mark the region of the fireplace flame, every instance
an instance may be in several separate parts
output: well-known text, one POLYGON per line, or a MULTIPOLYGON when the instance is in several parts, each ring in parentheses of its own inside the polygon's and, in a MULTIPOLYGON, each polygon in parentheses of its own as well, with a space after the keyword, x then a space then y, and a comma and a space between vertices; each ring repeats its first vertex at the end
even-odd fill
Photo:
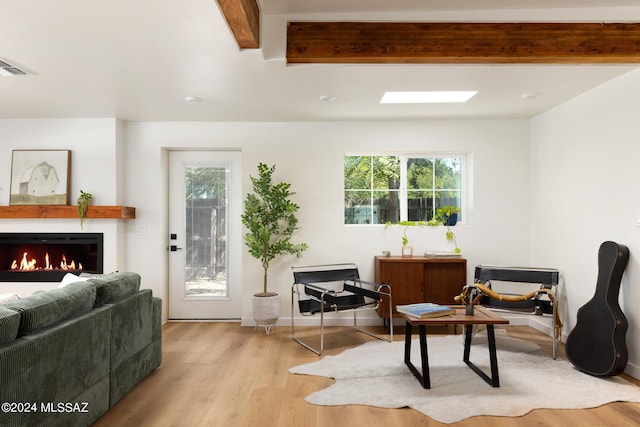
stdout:
MULTIPOLYGON (((75 261, 72 260, 70 264, 67 263, 66 256, 62 254, 62 259, 60 263, 60 268, 63 270, 76 270, 75 261)), ((82 268, 82 263, 77 263, 79 264, 77 269, 81 270, 82 268)))
MULTIPOLYGON (((10 270, 28 271, 32 271, 37 270, 37 262, 35 258, 29 259, 29 252, 24 252, 19 264, 18 264, 17 260, 13 260, 11 264, 10 270)), ((83 268, 81 263, 78 263, 78 267, 76 269, 76 264, 73 260, 69 263, 68 263, 65 255, 62 255, 62 259, 60 263, 59 269, 64 270, 82 270, 83 268)), ((44 267, 40 269, 49 270, 54 270, 55 268, 50 261, 49 253, 46 253, 44 267)))
POLYGON ((34 270, 37 263, 38 262, 34 259, 28 260, 27 257, 28 253, 24 251, 23 256, 23 257, 20 263, 20 269, 23 270, 34 270))

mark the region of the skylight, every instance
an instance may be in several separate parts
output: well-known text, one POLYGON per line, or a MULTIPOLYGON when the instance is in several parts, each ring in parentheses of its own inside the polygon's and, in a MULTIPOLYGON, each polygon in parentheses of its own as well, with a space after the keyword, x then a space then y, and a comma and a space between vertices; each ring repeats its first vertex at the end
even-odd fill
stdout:
POLYGON ((466 102, 478 92, 476 91, 398 91, 394 92, 385 92, 385 93, 380 101, 381 104, 390 103, 462 103, 466 102))

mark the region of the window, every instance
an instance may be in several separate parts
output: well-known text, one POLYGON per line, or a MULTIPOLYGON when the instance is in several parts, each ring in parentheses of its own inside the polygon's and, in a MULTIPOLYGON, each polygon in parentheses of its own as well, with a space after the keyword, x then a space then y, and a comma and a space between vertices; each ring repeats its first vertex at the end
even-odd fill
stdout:
MULTIPOLYGON (((344 182, 345 224, 383 224, 387 222, 410 221, 428 221, 432 219, 437 208, 444 206, 455 206, 462 208, 463 196, 463 174, 465 157, 461 155, 443 156, 423 155, 373 156, 349 156, 344 157, 344 182)), ((459 217, 462 221, 462 212, 459 217)))

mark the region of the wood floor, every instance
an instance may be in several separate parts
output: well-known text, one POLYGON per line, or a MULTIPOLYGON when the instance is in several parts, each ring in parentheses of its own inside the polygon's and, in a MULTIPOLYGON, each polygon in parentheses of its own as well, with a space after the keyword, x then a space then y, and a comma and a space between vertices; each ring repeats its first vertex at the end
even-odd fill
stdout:
MULTIPOLYGON (((124 426, 208 426, 255 426, 260 427, 279 426, 325 426, 330 427, 351 426, 452 426, 459 427, 608 426, 638 426, 640 422, 640 403, 614 403, 587 410, 536 410, 522 417, 474 417, 455 424, 441 424, 410 408, 386 409, 354 405, 333 407, 315 406, 304 401, 305 395, 333 384, 333 379, 289 374, 288 368, 300 364, 318 360, 317 356, 293 341, 288 327, 280 327, 267 336, 263 330, 243 327, 236 323, 166 323, 163 328, 163 364, 131 391, 94 425, 99 427, 124 426)), ((334 354, 372 339, 366 335, 336 327, 325 335, 326 354, 334 354)), ((551 346, 549 338, 528 327, 511 326, 506 329, 510 335, 534 341, 550 354, 551 346)), ((398 327, 396 339, 403 340, 403 330, 398 327)), ((536 386, 544 387, 544 372, 536 386)), ((302 327, 301 332, 310 333, 317 331, 302 327)), ((563 347, 559 352, 564 358, 563 347)))

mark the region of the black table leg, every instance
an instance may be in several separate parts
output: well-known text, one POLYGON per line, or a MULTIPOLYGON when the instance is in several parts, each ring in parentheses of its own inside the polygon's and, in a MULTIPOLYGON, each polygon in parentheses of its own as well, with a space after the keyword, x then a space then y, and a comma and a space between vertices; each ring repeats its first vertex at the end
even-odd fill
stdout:
POLYGON ((426 334, 426 325, 418 325, 419 332, 420 346, 422 373, 420 373, 410 360, 411 352, 411 347, 412 325, 407 320, 405 328, 405 348, 404 359, 405 363, 409 368, 410 370, 426 390, 430 388, 430 379, 428 361, 428 356, 426 334))
POLYGON ((499 387, 499 380, 497 360, 495 337, 494 326, 488 323, 487 328, 487 332, 491 372, 491 377, 490 377, 469 360, 470 353, 470 349, 472 334, 472 329, 473 325, 465 325, 465 340, 463 357, 463 361, 475 372, 489 384, 494 387, 499 387))
POLYGON ((411 345, 412 329, 412 325, 408 322, 406 322, 405 331, 405 343, 404 360, 405 364, 410 364, 411 345))

